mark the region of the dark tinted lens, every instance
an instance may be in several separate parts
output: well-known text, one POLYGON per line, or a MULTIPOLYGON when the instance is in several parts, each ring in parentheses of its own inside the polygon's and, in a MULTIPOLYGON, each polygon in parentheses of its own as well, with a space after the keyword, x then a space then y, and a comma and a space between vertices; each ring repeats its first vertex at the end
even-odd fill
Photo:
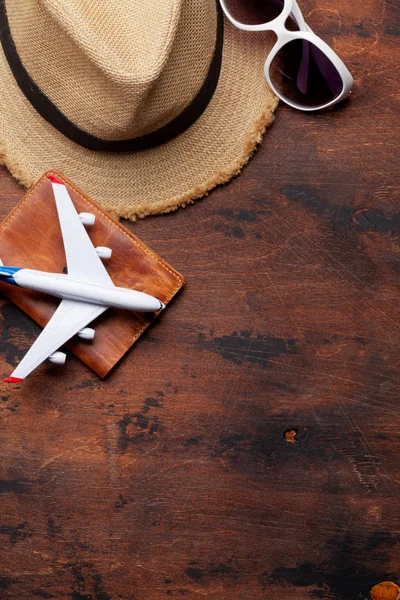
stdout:
POLYGON ((225 0, 225 5, 232 18, 245 25, 257 25, 267 23, 271 21, 280 15, 284 6, 284 0, 225 0))
POLYGON ((289 42, 282 47, 274 58, 270 68, 270 77, 273 84, 282 97, 295 104, 308 108, 317 108, 330 102, 339 96, 343 89, 343 81, 337 70, 328 57, 316 46, 311 42, 300 39, 296 39, 289 42))

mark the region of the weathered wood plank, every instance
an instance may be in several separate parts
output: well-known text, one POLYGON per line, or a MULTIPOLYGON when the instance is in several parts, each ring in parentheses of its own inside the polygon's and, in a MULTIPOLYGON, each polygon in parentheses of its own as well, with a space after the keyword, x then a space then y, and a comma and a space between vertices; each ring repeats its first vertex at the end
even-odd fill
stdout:
MULTIPOLYGON (((112 374, 102 383, 73 357, 62 372, 50 368, 43 378, 27 380, 22 389, 1 388, 0 491, 1 592, 3 599, 54 598, 58 600, 158 600, 166 597, 210 600, 281 598, 339 600, 369 599, 371 588, 386 580, 399 584, 400 524, 399 520, 400 436, 398 431, 399 379, 399 210, 397 62, 399 3, 374 0, 358 3, 303 1, 314 29, 328 34, 356 76, 354 97, 344 107, 319 115, 306 115, 281 107, 257 155, 239 178, 188 209, 129 225, 133 232, 187 277, 187 287, 112 374)), ((5 373, 30 344, 38 330, 6 300, 1 301, 0 366, 5 373)), ((24 193, 3 169, 1 173, 1 216, 5 217, 24 193)), ((374 600, 395 599, 396 587, 374 587, 374 600)))

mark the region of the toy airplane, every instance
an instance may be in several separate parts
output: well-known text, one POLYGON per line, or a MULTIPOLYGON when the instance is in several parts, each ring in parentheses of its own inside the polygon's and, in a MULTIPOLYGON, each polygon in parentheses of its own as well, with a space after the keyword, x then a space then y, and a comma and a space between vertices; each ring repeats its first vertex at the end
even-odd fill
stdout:
POLYGON ((88 213, 78 214, 63 182, 52 176, 48 176, 52 184, 65 250, 68 274, 50 273, 36 270, 4 266, 0 259, 0 280, 14 285, 48 294, 62 299, 54 314, 40 335, 9 378, 4 379, 5 382, 20 382, 46 359, 55 364, 65 364, 66 354, 57 350, 76 334, 83 339, 90 340, 94 338, 95 330, 86 326, 110 307, 114 307, 143 312, 154 312, 165 308, 164 304, 153 296, 140 292, 115 286, 102 263, 100 258, 111 258, 111 249, 103 247, 94 247, 83 225, 94 225, 95 215, 88 213))

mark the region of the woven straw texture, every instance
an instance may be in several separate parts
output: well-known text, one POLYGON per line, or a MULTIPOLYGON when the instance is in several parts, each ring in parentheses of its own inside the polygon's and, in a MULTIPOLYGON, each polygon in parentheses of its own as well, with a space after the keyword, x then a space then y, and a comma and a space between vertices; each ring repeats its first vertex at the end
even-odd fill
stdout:
POLYGON ((103 139, 127 139, 139 136, 154 130, 169 122, 189 104, 204 81, 215 46, 216 30, 215 0, 145 0, 119 0, 115 2, 83 2, 79 0, 23 0, 21 9, 21 0, 7 0, 7 11, 10 27, 20 58, 30 75, 40 88, 68 118, 81 128, 103 139), (56 47, 63 51, 56 52, 56 47))
MULTIPOLYGON (((156 13, 159 3, 154 2, 153 17, 144 36, 135 31, 135 36, 123 23, 130 4, 139 11, 143 3, 132 0, 120 0, 123 10, 101 9, 103 20, 99 20, 98 3, 74 0, 75 13, 69 10, 69 3, 58 0, 7 1, 11 30, 19 53, 31 76, 68 117, 85 130, 106 139, 124 139, 156 129, 181 111, 192 100, 205 77, 215 42, 215 5, 213 0, 163 1, 170 11, 167 18, 156 13), (27 24, 29 12, 20 7, 37 3, 37 22, 27 24), (139 38, 134 52, 127 46, 135 41, 139 38), (82 22, 77 25, 77 13, 82 22), (87 7, 79 13, 79 6, 87 7)), ((277 101, 264 80, 262 68, 272 41, 266 33, 252 34, 238 31, 225 20, 222 68, 217 89, 206 111, 188 130, 173 140, 154 149, 133 153, 110 153, 87 150, 66 138, 43 119, 28 102, 17 85, 1 49, 0 56, 0 160, 23 185, 30 186, 48 169, 56 169, 64 173, 90 196, 116 217, 134 218, 170 211, 187 204, 204 195, 215 186, 238 174, 251 155, 273 117, 277 101)), ((148 13, 134 16, 143 27, 149 20, 148 13)))

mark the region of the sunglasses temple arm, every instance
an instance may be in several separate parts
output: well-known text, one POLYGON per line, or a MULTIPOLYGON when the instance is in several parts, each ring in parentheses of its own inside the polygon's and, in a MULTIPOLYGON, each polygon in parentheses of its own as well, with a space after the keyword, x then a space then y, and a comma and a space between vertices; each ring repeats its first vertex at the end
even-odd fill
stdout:
POLYGON ((311 28, 309 27, 307 23, 306 23, 301 10, 299 6, 296 1, 297 0, 293 0, 293 4, 291 13, 294 17, 301 31, 305 31, 312 32, 311 28))
MULTIPOLYGON (((310 45, 305 39, 303 42, 303 52, 297 78, 297 86, 304 94, 307 93, 308 85, 308 76, 311 48, 310 50, 310 45)), ((296 20, 301 30, 311 33, 315 33, 313 31, 305 21, 300 8, 295 0, 293 0, 293 6, 292 13, 296 20)), ((326 64, 325 61, 321 60, 319 53, 313 53, 313 57, 321 72, 324 73, 326 64)), ((329 76, 327 79, 329 83, 329 76)))
POLYGON ((302 47, 303 47, 301 61, 298 72, 297 79, 297 85, 299 89, 303 94, 307 94, 308 88, 308 78, 310 58, 310 46, 307 41, 303 40, 302 47))
MULTIPOLYGON (((303 46, 301 61, 298 72, 297 77, 297 85, 299 89, 303 94, 307 94, 308 84, 308 75, 309 67, 310 49, 309 44, 303 41, 302 48, 303 46)), ((292 13, 301 31, 307 31, 311 32, 311 30, 305 21, 303 15, 299 6, 296 0, 293 0, 292 13)))

